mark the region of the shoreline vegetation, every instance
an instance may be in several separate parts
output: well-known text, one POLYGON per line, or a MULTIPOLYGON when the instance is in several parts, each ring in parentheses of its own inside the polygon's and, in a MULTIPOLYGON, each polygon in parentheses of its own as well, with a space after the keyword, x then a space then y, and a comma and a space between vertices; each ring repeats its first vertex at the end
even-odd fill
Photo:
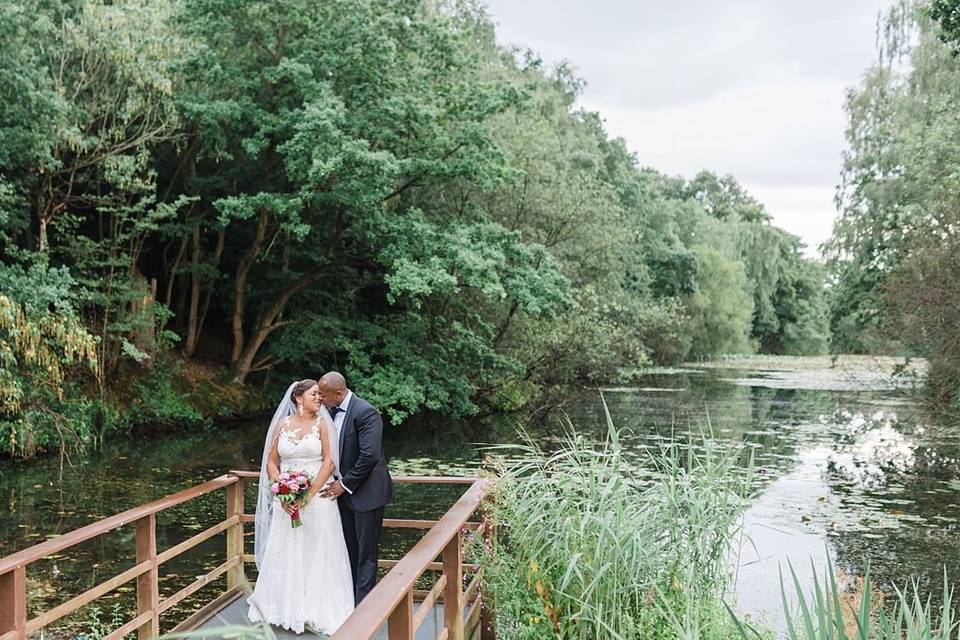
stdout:
POLYGON ((750 491, 750 469, 742 467, 736 457, 715 449, 708 438, 691 447, 667 446, 649 452, 643 468, 627 460, 619 442, 620 434, 606 412, 606 440, 597 446, 577 434, 570 422, 560 442, 548 451, 528 438, 525 444, 492 448, 517 461, 495 466, 496 481, 490 515, 497 526, 498 537, 491 546, 476 545, 474 551, 486 572, 488 588, 496 595, 497 636, 520 640, 546 638, 732 638, 736 627, 723 607, 723 598, 732 581, 733 569, 728 564, 750 491))
POLYGON ((429 413, 452 421, 523 409, 553 388, 589 381, 629 385, 645 368, 738 353, 805 355, 859 352, 927 357, 927 398, 947 406, 959 396, 956 284, 956 191, 943 177, 956 165, 956 120, 944 105, 957 105, 960 71, 949 7, 897 2, 884 18, 878 61, 848 98, 849 130, 836 227, 820 261, 807 257, 801 239, 774 225, 769 211, 732 176, 704 170, 693 176, 671 176, 641 164, 624 141, 606 132, 601 115, 578 106, 584 83, 567 63, 548 66, 535 52, 498 43, 493 21, 481 4, 444 1, 430 7, 384 0, 242 0, 222 5, 179 1, 32 0, 0 6, 0 33, 10 53, 0 77, 0 171, 0 452, 12 457, 97 443, 134 425, 187 424, 247 408, 251 394, 226 384, 265 389, 289 372, 339 370, 395 424, 429 413), (214 369, 199 390, 189 386, 192 364, 214 369))
MULTIPOLYGON (((641 470, 624 459, 619 432, 606 413, 607 439, 601 446, 586 441, 568 423, 565 437, 548 452, 531 440, 522 445, 499 447, 513 461, 496 466, 495 500, 489 510, 499 533, 492 544, 476 540, 470 550, 486 572, 487 588, 496 595, 496 625, 498 637, 525 640, 548 638, 581 639, 655 638, 659 640, 770 640, 778 636, 762 619, 776 612, 757 612, 757 617, 735 613, 735 570, 730 561, 749 540, 742 535, 741 518, 750 498, 752 466, 739 463, 740 451, 715 449, 709 438, 683 446, 670 445, 649 453, 649 466, 641 470)), ((951 640, 960 636, 951 580, 944 574, 942 599, 934 606, 918 584, 879 585, 872 581, 868 567, 864 575, 840 581, 830 560, 822 575, 814 569, 811 584, 801 583, 792 565, 810 560, 795 557, 781 571, 782 614, 788 640, 836 640, 925 638, 951 640)))
POLYGON ((823 266, 806 256, 800 239, 772 224, 769 211, 732 176, 706 171, 675 177, 642 165, 622 141, 606 132, 601 115, 578 106, 584 83, 567 64, 547 65, 535 52, 498 43, 493 21, 480 3, 370 0, 239 0, 235 2, 32 0, 0 6, 0 33, 10 54, 0 76, 0 162, 0 397, 0 451, 15 457, 99 440, 138 424, 188 422, 199 419, 194 402, 182 402, 184 362, 202 362, 217 370, 206 379, 268 390, 279 377, 337 369, 394 424, 425 413, 453 421, 521 409, 552 388, 589 381, 629 382, 645 367, 732 352, 825 353, 830 333, 823 266))

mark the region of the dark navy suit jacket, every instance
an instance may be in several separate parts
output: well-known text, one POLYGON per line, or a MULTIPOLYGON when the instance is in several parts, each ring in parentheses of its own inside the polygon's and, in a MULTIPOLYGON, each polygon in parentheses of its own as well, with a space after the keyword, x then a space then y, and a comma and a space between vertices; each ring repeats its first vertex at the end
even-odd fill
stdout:
POLYGON ((387 504, 393 497, 393 483, 387 468, 382 444, 383 434, 383 422, 378 410, 365 400, 353 393, 343 419, 339 436, 339 470, 341 483, 350 491, 339 497, 350 509, 361 512, 375 510, 387 504))

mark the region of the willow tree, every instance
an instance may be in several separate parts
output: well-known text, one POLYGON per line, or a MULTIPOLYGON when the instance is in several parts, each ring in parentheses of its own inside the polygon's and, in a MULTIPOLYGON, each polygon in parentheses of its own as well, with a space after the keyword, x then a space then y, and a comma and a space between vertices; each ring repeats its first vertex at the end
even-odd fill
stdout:
POLYGON ((941 401, 960 397, 960 341, 960 321, 950 286, 960 275, 956 258, 960 239, 960 58, 939 37, 939 28, 920 6, 904 3, 894 6, 884 21, 878 60, 848 99, 849 123, 842 184, 838 197, 840 213, 827 249, 833 282, 835 332, 851 347, 863 346, 862 335, 872 336, 897 352, 927 356, 931 361, 930 386, 941 401))

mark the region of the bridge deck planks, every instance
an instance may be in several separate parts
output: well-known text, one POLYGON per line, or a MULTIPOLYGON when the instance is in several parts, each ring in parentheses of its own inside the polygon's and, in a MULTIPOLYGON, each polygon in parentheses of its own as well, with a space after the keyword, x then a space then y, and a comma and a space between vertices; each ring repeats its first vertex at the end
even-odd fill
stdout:
MULTIPOLYGON (((245 625, 250 623, 246 616, 247 607, 245 594, 241 594, 228 603, 219 611, 197 627, 196 631, 210 631, 210 635, 197 636, 191 635, 191 640, 219 640, 223 637, 216 632, 217 628, 221 628, 229 625, 245 625)), ((444 620, 443 603, 436 603, 431 612, 426 615, 415 635, 415 640, 435 640, 444 620)), ((273 627, 273 631, 277 640, 309 640, 329 637, 307 631, 299 635, 278 627, 273 627)), ((387 640, 387 632, 385 624, 372 639, 374 640, 387 640)), ((230 636, 235 639, 235 635, 230 636)))

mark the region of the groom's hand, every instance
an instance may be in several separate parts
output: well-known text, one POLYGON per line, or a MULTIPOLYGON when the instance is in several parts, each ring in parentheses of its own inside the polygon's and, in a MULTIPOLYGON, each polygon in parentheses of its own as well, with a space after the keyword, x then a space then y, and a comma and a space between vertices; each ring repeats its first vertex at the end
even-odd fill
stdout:
POLYGON ((344 487, 339 480, 335 481, 321 492, 321 496, 327 498, 337 498, 345 492, 344 487))

